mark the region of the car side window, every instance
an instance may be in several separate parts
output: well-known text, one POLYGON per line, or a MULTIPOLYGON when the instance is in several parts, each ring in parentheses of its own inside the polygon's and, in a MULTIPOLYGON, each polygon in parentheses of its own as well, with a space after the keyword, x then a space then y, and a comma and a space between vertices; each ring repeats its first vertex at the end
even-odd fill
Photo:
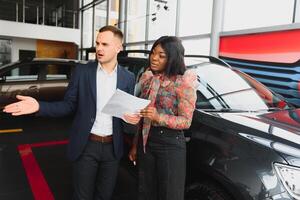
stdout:
POLYGON ((34 81, 38 80, 39 68, 37 65, 23 64, 19 66, 8 71, 3 74, 3 78, 2 82, 11 82, 28 81, 34 81))
POLYGON ((71 70, 72 66, 71 65, 63 64, 48 64, 46 67, 46 75, 45 79, 48 80, 66 80, 70 79, 71 74, 71 70))
POLYGON ((118 57, 118 63, 126 69, 130 71, 135 74, 136 81, 138 81, 140 76, 141 76, 142 72, 144 72, 146 67, 148 66, 148 62, 147 58, 128 57, 118 57))
POLYGON ((197 91, 197 96, 196 105, 196 109, 214 109, 214 108, 207 98, 205 98, 205 97, 198 89, 197 91))

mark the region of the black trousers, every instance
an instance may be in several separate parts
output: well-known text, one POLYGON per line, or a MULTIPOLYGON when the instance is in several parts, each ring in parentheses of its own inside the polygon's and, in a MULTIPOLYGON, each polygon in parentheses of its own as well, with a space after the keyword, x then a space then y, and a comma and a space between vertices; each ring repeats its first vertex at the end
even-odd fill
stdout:
POLYGON ((116 180, 118 169, 119 161, 114 156, 112 143, 102 143, 93 141, 89 141, 82 155, 73 164, 73 181, 74 191, 73 200, 110 200, 112 195, 116 180))
POLYGON ((184 200, 184 191, 186 168, 186 144, 184 135, 182 131, 175 130, 162 127, 151 127, 145 153, 144 153, 140 144, 138 151, 139 179, 139 194, 138 200, 184 200))

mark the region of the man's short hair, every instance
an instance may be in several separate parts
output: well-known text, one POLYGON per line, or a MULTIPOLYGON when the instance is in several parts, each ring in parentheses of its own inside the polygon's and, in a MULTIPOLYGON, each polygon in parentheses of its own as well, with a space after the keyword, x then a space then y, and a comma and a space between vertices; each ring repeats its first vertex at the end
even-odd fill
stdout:
POLYGON ((112 32, 114 35, 114 36, 118 37, 122 42, 123 38, 123 34, 121 30, 114 26, 108 25, 106 26, 105 26, 101 28, 100 28, 99 32, 103 32, 108 31, 112 32))

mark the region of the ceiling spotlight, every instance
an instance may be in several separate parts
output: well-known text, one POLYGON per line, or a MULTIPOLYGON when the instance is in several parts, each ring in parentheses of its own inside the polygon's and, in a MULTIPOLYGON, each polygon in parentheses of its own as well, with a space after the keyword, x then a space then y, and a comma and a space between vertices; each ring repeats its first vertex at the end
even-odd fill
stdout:
POLYGON ((167 5, 165 5, 164 8, 167 12, 169 9, 167 5))
POLYGON ((157 20, 156 19, 158 18, 154 17, 152 19, 153 22, 157 20))
POLYGON ((157 4, 156 8, 157 8, 158 11, 161 7, 160 4, 157 4))

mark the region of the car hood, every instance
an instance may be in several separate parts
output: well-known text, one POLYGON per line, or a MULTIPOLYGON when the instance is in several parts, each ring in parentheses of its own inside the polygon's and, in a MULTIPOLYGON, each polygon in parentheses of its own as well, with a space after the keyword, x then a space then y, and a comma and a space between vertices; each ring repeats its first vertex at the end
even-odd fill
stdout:
POLYGON ((273 112, 263 114, 259 115, 259 116, 262 122, 263 121, 269 123, 280 128, 287 129, 299 135, 300 133, 300 109, 295 109, 291 110, 284 110, 273 112))
POLYGON ((219 116, 227 120, 256 129, 275 136, 285 139, 300 145, 300 109, 296 109, 294 110, 285 110, 270 112, 254 112, 232 113, 219 113, 219 116))
MULTIPOLYGON (((248 127, 252 129, 256 129, 258 131, 251 131, 239 132, 240 135, 261 144, 272 148, 278 152, 286 158, 291 156, 293 157, 300 158, 300 109, 295 109, 293 110, 285 110, 270 112, 256 112, 234 113, 219 113, 220 117, 229 121, 248 127)), ((297 166, 300 166, 300 162, 297 158, 297 166)))

